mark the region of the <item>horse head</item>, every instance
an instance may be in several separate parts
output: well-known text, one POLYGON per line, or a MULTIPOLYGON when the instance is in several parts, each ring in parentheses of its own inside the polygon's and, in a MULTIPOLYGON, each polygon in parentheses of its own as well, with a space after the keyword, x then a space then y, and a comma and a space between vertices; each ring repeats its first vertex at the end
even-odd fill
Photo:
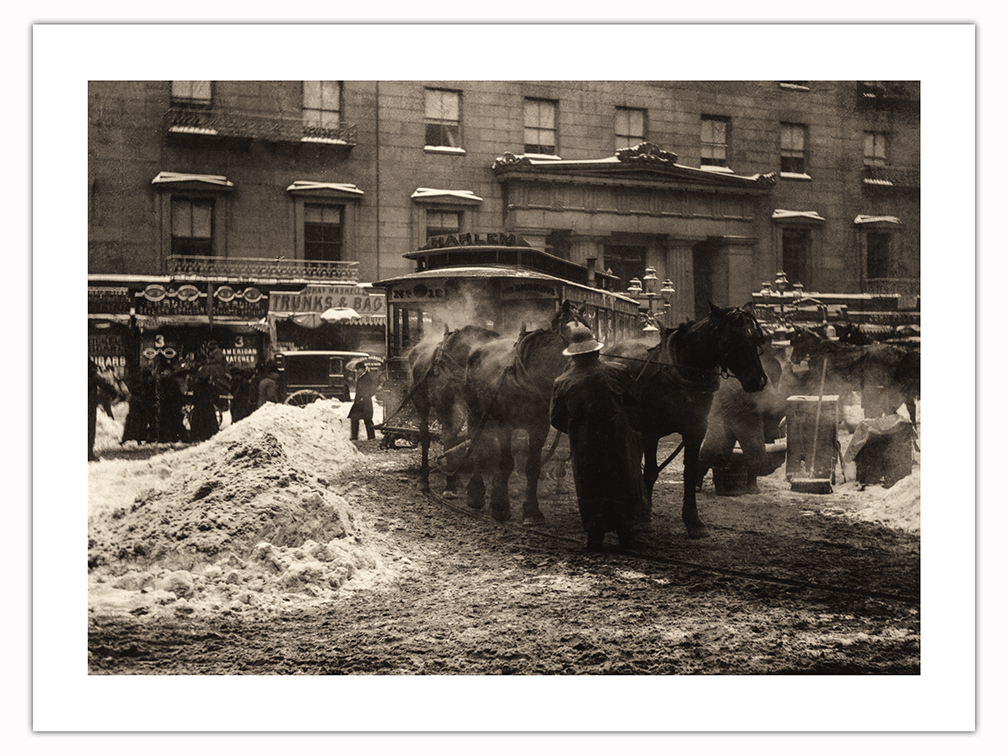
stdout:
POLYGON ((723 372, 735 376, 740 382, 746 392, 758 392, 766 386, 768 380, 761 361, 762 347, 767 337, 752 313, 740 308, 720 308, 709 302, 710 310, 709 321, 713 323, 718 360, 723 372))
POLYGON ((570 338, 570 331, 573 326, 579 324, 583 325, 594 331, 593 324, 590 319, 585 313, 583 308, 565 299, 553 317, 548 329, 558 334, 569 344, 570 338))

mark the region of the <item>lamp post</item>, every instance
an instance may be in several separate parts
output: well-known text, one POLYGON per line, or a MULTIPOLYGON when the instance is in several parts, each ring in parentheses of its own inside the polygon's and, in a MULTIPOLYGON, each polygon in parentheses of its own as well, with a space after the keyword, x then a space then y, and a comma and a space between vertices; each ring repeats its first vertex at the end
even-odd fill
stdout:
POLYGON ((664 301, 663 311, 667 311, 671 305, 671 297, 675 292, 672 282, 667 277, 662 283, 662 287, 658 291, 658 278, 654 267, 648 266, 642 280, 635 277, 631 279, 627 290, 629 294, 640 301, 646 299, 648 306, 643 332, 648 335, 656 334, 659 330, 655 323, 654 303, 657 298, 661 297, 664 301))

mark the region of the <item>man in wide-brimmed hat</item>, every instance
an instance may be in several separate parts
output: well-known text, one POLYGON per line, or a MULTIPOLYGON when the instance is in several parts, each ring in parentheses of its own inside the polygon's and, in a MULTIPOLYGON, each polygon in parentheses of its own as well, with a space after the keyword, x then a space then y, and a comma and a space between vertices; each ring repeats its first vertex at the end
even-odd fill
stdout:
POLYGON ((569 435, 574 479, 581 519, 588 536, 587 546, 590 551, 602 551, 605 532, 616 531, 623 549, 633 542, 633 528, 641 519, 643 507, 642 448, 639 433, 635 430, 637 401, 631 375, 622 367, 601 361, 599 354, 603 346, 586 326, 578 325, 571 331, 569 344, 562 354, 571 357, 571 367, 555 380, 549 419, 553 427, 569 435))

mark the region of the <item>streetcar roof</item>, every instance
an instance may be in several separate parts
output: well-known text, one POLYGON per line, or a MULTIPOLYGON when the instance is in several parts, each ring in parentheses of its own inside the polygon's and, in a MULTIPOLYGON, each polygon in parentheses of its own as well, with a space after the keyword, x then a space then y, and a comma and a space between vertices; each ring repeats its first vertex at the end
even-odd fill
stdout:
POLYGON ((593 287, 536 271, 514 267, 474 266, 472 267, 462 267, 440 268, 415 272, 371 283, 375 287, 389 287, 415 281, 425 281, 433 279, 513 279, 543 280, 594 292, 608 294, 628 302, 638 303, 636 299, 627 294, 593 287))

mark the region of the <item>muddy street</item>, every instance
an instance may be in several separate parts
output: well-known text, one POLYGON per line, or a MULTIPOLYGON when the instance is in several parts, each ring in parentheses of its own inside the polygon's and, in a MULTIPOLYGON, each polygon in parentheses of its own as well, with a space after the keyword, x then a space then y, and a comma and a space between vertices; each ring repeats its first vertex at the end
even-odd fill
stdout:
MULTIPOLYGON (((695 541, 687 538, 678 514, 683 470, 673 462, 658 479, 652 528, 632 552, 618 552, 613 533, 604 554, 587 554, 570 477, 549 478, 540 483, 540 501, 547 523, 530 529, 519 524, 521 475, 512 477, 514 521, 499 525, 484 510, 473 512, 458 498, 440 496, 444 476, 432 474, 432 497, 415 490, 419 451, 411 448, 381 449, 378 442, 360 442, 358 463, 325 478, 323 487, 340 495, 358 526, 381 540, 382 563, 395 564, 385 580, 355 588, 351 579, 338 594, 326 599, 289 589, 275 606, 252 600, 198 604, 204 583, 197 578, 188 604, 162 598, 162 611, 92 609, 89 616, 88 665, 90 674, 252 675, 489 675, 920 674, 920 533, 857 518, 866 498, 881 495, 840 480, 831 495, 792 493, 781 472, 762 480, 759 494, 716 497, 709 479, 697 502, 713 536, 695 541)), ((132 573, 144 559, 134 556, 92 569, 92 578, 107 585, 132 573)), ((675 436, 663 440, 662 459, 679 442, 675 436)))

